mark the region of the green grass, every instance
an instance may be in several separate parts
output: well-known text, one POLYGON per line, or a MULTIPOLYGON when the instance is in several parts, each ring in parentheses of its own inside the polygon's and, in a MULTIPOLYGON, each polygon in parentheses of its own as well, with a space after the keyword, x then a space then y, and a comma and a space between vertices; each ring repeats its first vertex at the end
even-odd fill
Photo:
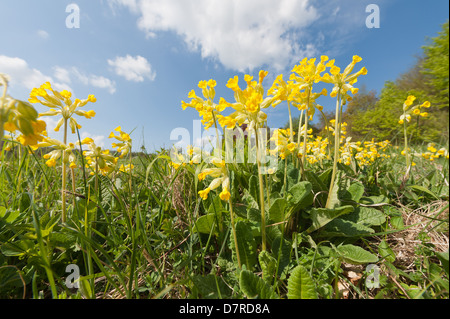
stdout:
POLYGON ((408 181, 404 180, 404 157, 392 146, 390 159, 376 161, 364 169, 338 165, 333 210, 324 208, 330 181, 331 161, 325 161, 320 165, 306 165, 304 177, 288 157, 287 162, 280 160, 277 174, 265 176, 265 187, 267 250, 261 251, 261 219, 256 165, 230 165, 233 209, 235 216, 238 249, 243 267, 239 269, 231 224, 229 203, 220 200, 214 190, 204 202, 196 194, 208 185, 209 180, 197 181, 197 165, 180 166, 176 171, 170 164, 168 152, 163 150, 154 154, 133 153, 134 168, 129 185, 130 174, 120 172, 114 176, 99 176, 97 193, 95 189, 95 178, 80 168, 76 170, 76 190, 72 193, 70 173, 67 188, 67 224, 61 224, 61 168, 48 168, 40 154, 17 148, 15 152, 2 152, 0 174, 0 297, 5 298, 239 298, 357 298, 449 298, 448 251, 448 159, 441 158, 432 162, 417 158, 408 181), (65 267, 75 263, 81 271, 80 289, 69 289, 64 282, 69 274, 65 267), (376 282, 367 270, 367 265, 376 265, 379 272, 376 282))

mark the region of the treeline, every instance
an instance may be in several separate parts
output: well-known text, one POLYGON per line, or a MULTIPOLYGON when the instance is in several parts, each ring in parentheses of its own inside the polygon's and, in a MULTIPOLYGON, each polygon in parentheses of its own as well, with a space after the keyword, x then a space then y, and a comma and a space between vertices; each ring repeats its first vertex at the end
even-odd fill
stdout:
MULTIPOLYGON (((402 105, 409 94, 417 97, 416 103, 431 102, 431 106, 427 111, 430 115, 425 118, 417 116, 412 118, 412 122, 408 126, 408 138, 414 143, 423 143, 436 142, 441 144, 448 143, 449 133, 449 22, 442 24, 442 29, 437 36, 429 40, 428 44, 422 47, 423 51, 413 67, 393 81, 387 81, 379 95, 374 91, 362 86, 359 91, 344 109, 343 121, 347 122, 347 135, 359 140, 365 139, 388 140, 395 144, 403 142, 403 127, 397 123, 402 112, 402 105)), ((319 122, 312 125, 315 134, 324 135, 324 119, 318 118, 319 122)), ((330 112, 325 114, 328 119, 334 119, 334 114, 330 112)))

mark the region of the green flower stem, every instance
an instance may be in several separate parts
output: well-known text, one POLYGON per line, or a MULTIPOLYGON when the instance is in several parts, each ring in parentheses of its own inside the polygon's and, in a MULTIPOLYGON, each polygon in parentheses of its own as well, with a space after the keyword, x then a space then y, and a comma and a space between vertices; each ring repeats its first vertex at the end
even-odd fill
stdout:
POLYGON ((261 165, 260 160, 261 156, 261 152, 259 142, 258 129, 256 126, 255 131, 256 142, 257 160, 258 173, 259 181, 259 190, 260 200, 261 220, 261 224, 262 246, 262 251, 266 251, 266 232, 265 227, 266 229, 265 220, 265 210, 264 191, 264 187, 263 180, 261 172, 261 165))
POLYGON ((302 156, 301 160, 302 164, 301 166, 302 172, 302 177, 304 174, 304 169, 306 154, 307 144, 307 140, 308 120, 308 112, 309 108, 310 100, 311 89, 309 87, 307 90, 308 95, 307 100, 307 105, 305 115, 305 128, 303 142, 304 142, 302 156))
MULTIPOLYGON (((65 189, 67 181, 66 162, 66 152, 62 151, 62 184, 61 188, 62 206, 62 223, 66 223, 67 216, 66 215, 66 193, 65 189)), ((63 141, 66 146, 67 144, 67 119, 64 119, 64 139, 63 141)))
POLYGON ((293 126, 291 112, 290 103, 289 101, 287 102, 288 106, 289 116, 290 132, 290 142, 292 143, 294 142, 293 133, 293 126))
POLYGON ((332 174, 330 186, 327 200, 326 204, 326 208, 330 208, 331 202, 330 203, 331 196, 333 189, 335 177, 337 169, 337 164, 339 156, 340 138, 340 115, 339 117, 340 111, 341 97, 339 92, 336 104, 335 125, 335 131, 334 129, 335 134, 334 157, 332 174))
POLYGON ((406 165, 407 169, 408 169, 410 165, 410 161, 408 147, 407 127, 406 124, 406 122, 408 121, 404 120, 403 124, 404 134, 404 143, 405 147, 404 148, 406 160, 406 165))
POLYGON ((233 233, 234 241, 238 263, 239 269, 241 269, 242 268, 239 251, 237 239, 237 236, 235 226, 234 215, 231 198, 228 200, 230 209, 231 224, 233 233))

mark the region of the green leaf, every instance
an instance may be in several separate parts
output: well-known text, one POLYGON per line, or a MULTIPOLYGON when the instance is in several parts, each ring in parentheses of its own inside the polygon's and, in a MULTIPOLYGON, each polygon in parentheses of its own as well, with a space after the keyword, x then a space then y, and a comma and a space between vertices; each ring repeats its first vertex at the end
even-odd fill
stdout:
POLYGON ((252 272, 248 270, 242 270, 240 274, 239 283, 242 291, 248 298, 253 299, 279 299, 278 295, 274 292, 271 286, 267 284, 264 280, 256 275, 252 272))
POLYGON ((227 297, 231 294, 231 289, 225 284, 221 278, 212 274, 205 275, 207 276, 196 275, 191 278, 195 286, 199 291, 203 298, 210 299, 208 298, 215 299, 227 297))
POLYGON ((342 171, 338 170, 335 174, 335 178, 333 186, 329 195, 329 199, 327 201, 327 208, 332 209, 340 206, 341 202, 339 198, 339 194, 341 193, 342 195, 342 189, 346 189, 342 185, 342 171))
POLYGON ((258 204, 259 202, 259 193, 258 178, 256 175, 252 175, 249 180, 249 193, 258 204))
POLYGON ((7 212, 7 211, 5 207, 0 207, 0 219, 4 220, 5 222, 10 223, 14 222, 14 220, 16 220, 20 214, 20 211, 16 210, 17 211, 13 211, 7 212))
POLYGON ((0 246, 0 249, 3 255, 8 256, 22 256, 28 253, 36 247, 36 245, 34 241, 30 240, 20 240, 13 242, 9 243, 5 243, 0 246))
POLYGON ((441 199, 438 196, 428 189, 422 186, 418 185, 407 185, 407 188, 409 188, 416 191, 425 193, 438 200, 441 199))
POLYGON ((315 286, 313 280, 307 270, 302 265, 298 265, 292 272, 288 280, 288 285, 287 287, 288 291, 287 295, 288 299, 318 299, 318 297, 315 286))
POLYGON ((273 254, 278 261, 279 259, 278 271, 278 275, 281 275, 283 271, 288 265, 290 261, 290 257, 292 244, 289 240, 285 239, 282 234, 280 234, 274 238, 271 244, 273 254))
POLYGON ((211 232, 215 235, 218 235, 217 224, 217 218, 216 214, 211 213, 202 216, 198 218, 195 224, 193 230, 199 232, 199 233, 210 234, 211 232))
POLYGON ((364 185, 360 183, 354 183, 350 185, 350 186, 347 190, 350 194, 351 195, 351 199, 356 202, 360 202, 359 201, 363 195, 365 190, 364 187, 364 185))
POLYGON ((289 194, 288 201, 294 206, 293 210, 303 209, 313 204, 312 184, 307 181, 303 181, 296 184, 289 188, 288 193, 289 194))
MULTIPOLYGON (((252 233, 252 229, 248 223, 243 221, 238 221, 235 226, 237 239, 238 249, 241 265, 245 265, 247 269, 252 269, 256 265, 257 261, 256 249, 257 245, 252 233)), ((236 248, 235 250, 234 240, 230 240, 230 245, 233 252, 234 252, 233 257, 236 257, 235 261, 237 261, 236 248)))
POLYGON ((449 253, 448 251, 446 252, 436 252, 436 255, 441 262, 445 271, 448 277, 449 273, 449 253))
POLYGON ((388 243, 384 240, 383 240, 379 243, 378 247, 378 251, 381 257, 382 258, 383 258, 389 262, 392 263, 395 261, 396 257, 394 251, 390 248, 388 243))
POLYGON ((259 253, 258 258, 259 262, 262 272, 263 279, 268 283, 271 283, 275 274, 277 261, 274 257, 270 256, 272 255, 265 250, 259 253))
POLYGON ((321 208, 313 208, 310 213, 310 216, 312 221, 312 225, 308 228, 307 232, 310 233, 324 226, 336 218, 354 211, 354 206, 348 205, 333 209, 321 208))
POLYGON ((337 251, 341 256, 347 263, 356 264, 375 263, 378 261, 378 257, 358 246, 347 244, 349 245, 344 245, 337 247, 337 251))
POLYGON ((287 204, 286 200, 283 198, 277 198, 276 200, 272 202, 270 207, 269 210, 269 219, 275 223, 283 222, 285 219, 285 211, 287 204))
POLYGON ((352 222, 366 226, 378 226, 383 224, 386 220, 385 214, 379 210, 375 208, 369 207, 357 207, 353 213, 346 215, 343 219, 352 221, 352 222))
POLYGON ((373 205, 387 203, 389 202, 389 200, 386 196, 382 195, 378 195, 378 196, 361 197, 360 202, 362 204, 369 205, 373 205))
POLYGON ((355 223, 349 220, 346 220, 338 218, 333 220, 324 227, 320 235, 324 237, 356 237, 372 233, 374 233, 373 229, 363 225, 355 223))

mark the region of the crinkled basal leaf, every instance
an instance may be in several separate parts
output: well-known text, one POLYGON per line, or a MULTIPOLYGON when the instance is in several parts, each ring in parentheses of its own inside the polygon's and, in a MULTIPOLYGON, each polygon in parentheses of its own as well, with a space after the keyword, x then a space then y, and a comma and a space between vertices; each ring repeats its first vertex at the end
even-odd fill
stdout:
POLYGON ((306 268, 299 264, 292 272, 288 280, 288 285, 287 287, 288 291, 287 295, 288 299, 317 299, 318 297, 313 279, 311 277, 306 268))
POLYGON ((225 284, 221 278, 212 274, 204 276, 196 275, 192 277, 192 281, 204 298, 212 298, 216 299, 221 297, 222 298, 231 295, 231 289, 225 284))
POLYGON ((310 233, 324 226, 336 218, 354 211, 354 207, 349 205, 333 209, 321 208, 315 208, 310 211, 310 217, 312 221, 312 225, 308 228, 307 232, 310 233))
POLYGON ((349 245, 344 245, 337 247, 338 252, 341 256, 347 263, 356 264, 376 263, 378 261, 378 257, 358 246, 347 244, 349 245))
POLYGON ((291 203, 296 209, 300 209, 305 208, 313 204, 312 185, 310 182, 304 181, 296 184, 289 188, 288 192, 290 196, 288 198, 289 203, 291 203))
MULTIPOLYGON (((251 226, 245 222, 241 221, 238 221, 235 226, 237 239, 238 249, 241 265, 245 265, 247 269, 253 269, 257 262, 256 247, 256 242, 253 236, 251 226)), ((237 259, 236 250, 234 244, 234 240, 230 240, 230 246, 233 251, 233 255, 237 263, 237 259)))
POLYGON ((267 284, 264 280, 252 272, 248 270, 242 270, 240 274, 239 284, 242 291, 248 298, 253 299, 279 299, 278 295, 274 292, 271 286, 267 284))
POLYGON ((270 253, 265 250, 259 253, 258 258, 259 262, 262 272, 263 279, 268 283, 270 284, 273 279, 274 274, 275 276, 277 260, 273 257, 270 254, 270 253))
POLYGON ((325 226, 321 231, 321 236, 326 237, 356 237, 372 233, 374 233, 373 229, 363 225, 355 223, 351 221, 338 218, 333 220, 325 226))
POLYGON ((285 199, 283 198, 277 198, 276 200, 272 202, 270 207, 269 210, 269 217, 272 222, 277 223, 284 221, 284 220, 286 216, 286 209, 287 203, 285 199))
POLYGON ((386 220, 385 213, 375 208, 369 207, 357 207, 354 212, 343 217, 343 219, 352 221, 352 222, 366 226, 378 226, 384 223, 386 220))

